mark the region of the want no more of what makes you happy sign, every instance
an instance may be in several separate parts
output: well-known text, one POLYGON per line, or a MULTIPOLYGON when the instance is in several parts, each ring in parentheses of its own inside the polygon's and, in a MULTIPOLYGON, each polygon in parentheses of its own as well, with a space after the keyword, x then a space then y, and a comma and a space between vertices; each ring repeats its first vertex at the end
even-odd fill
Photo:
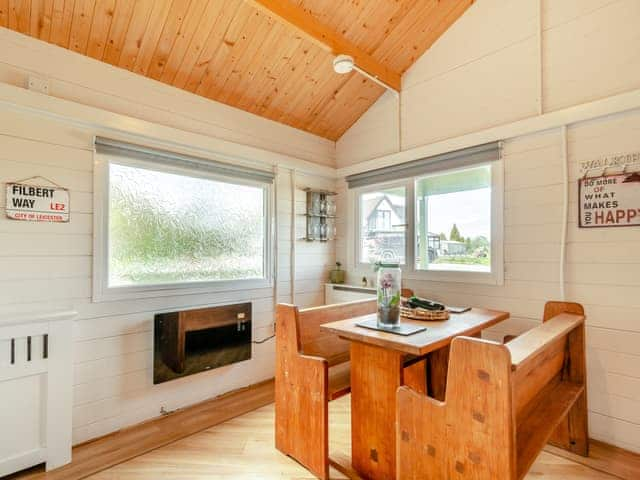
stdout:
POLYGON ((580 228, 600 227, 640 226, 640 172, 603 176, 592 178, 583 178, 579 180, 579 224, 580 228))

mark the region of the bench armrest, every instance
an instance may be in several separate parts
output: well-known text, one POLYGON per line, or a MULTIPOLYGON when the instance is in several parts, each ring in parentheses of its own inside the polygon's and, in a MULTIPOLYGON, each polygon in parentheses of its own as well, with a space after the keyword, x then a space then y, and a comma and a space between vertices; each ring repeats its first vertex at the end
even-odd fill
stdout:
POLYGON ((506 345, 511 354, 512 368, 515 370, 525 362, 528 358, 532 358, 556 340, 566 335, 584 322, 585 317, 582 315, 562 313, 541 324, 540 326, 528 331, 512 340, 506 345))

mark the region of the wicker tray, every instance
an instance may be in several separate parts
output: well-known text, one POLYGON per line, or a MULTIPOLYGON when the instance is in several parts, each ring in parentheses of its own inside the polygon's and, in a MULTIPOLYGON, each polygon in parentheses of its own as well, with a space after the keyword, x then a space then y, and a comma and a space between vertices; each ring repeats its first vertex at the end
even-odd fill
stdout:
POLYGON ((404 306, 400 308, 401 314, 400 312, 401 317, 417 320, 430 321, 441 321, 449 319, 449 312, 446 310, 437 311, 429 310, 418 308, 412 308, 404 306))

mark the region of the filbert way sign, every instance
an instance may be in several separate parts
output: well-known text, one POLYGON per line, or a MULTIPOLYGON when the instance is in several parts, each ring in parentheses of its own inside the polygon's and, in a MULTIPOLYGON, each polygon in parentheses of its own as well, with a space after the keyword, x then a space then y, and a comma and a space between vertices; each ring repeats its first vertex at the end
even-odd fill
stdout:
POLYGON ((8 217, 12 219, 19 220, 41 222, 69 222, 69 191, 63 188, 57 187, 30 185, 21 183, 7 183, 6 198, 6 212, 8 217))

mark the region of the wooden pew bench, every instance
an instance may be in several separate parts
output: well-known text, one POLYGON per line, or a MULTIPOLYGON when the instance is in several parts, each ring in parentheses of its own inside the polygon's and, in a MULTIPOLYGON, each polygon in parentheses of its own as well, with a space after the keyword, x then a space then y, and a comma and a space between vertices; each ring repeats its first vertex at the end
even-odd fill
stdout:
MULTIPOLYGON (((377 304, 374 296, 370 299, 305 309, 299 309, 296 305, 278 304, 276 314, 276 400, 275 404, 276 424, 276 447, 282 452, 296 460, 321 479, 329 479, 328 430, 328 402, 351 392, 349 358, 350 343, 319 327, 325 323, 376 313, 377 304)), ((426 360, 410 358, 405 369, 405 382, 420 391, 426 391, 426 360)), ((414 291, 403 288, 402 297, 411 297, 414 291)))
POLYGON ((448 381, 444 402, 423 395, 406 386, 399 387, 397 407, 399 458, 399 478, 403 480, 429 478, 522 479, 546 443, 550 442, 587 457, 588 445, 584 332, 584 311, 579 304, 560 302, 547 302, 543 324, 517 337, 505 345, 475 338, 460 337, 453 340, 450 353, 448 381))
POLYGON ((276 431, 275 436, 276 448, 296 460, 321 479, 329 479, 328 432, 328 402, 350 393, 349 343, 335 335, 320 329, 320 324, 375 313, 377 306, 375 298, 347 303, 299 310, 295 305, 278 304, 276 314, 276 337, 275 414, 276 431))

